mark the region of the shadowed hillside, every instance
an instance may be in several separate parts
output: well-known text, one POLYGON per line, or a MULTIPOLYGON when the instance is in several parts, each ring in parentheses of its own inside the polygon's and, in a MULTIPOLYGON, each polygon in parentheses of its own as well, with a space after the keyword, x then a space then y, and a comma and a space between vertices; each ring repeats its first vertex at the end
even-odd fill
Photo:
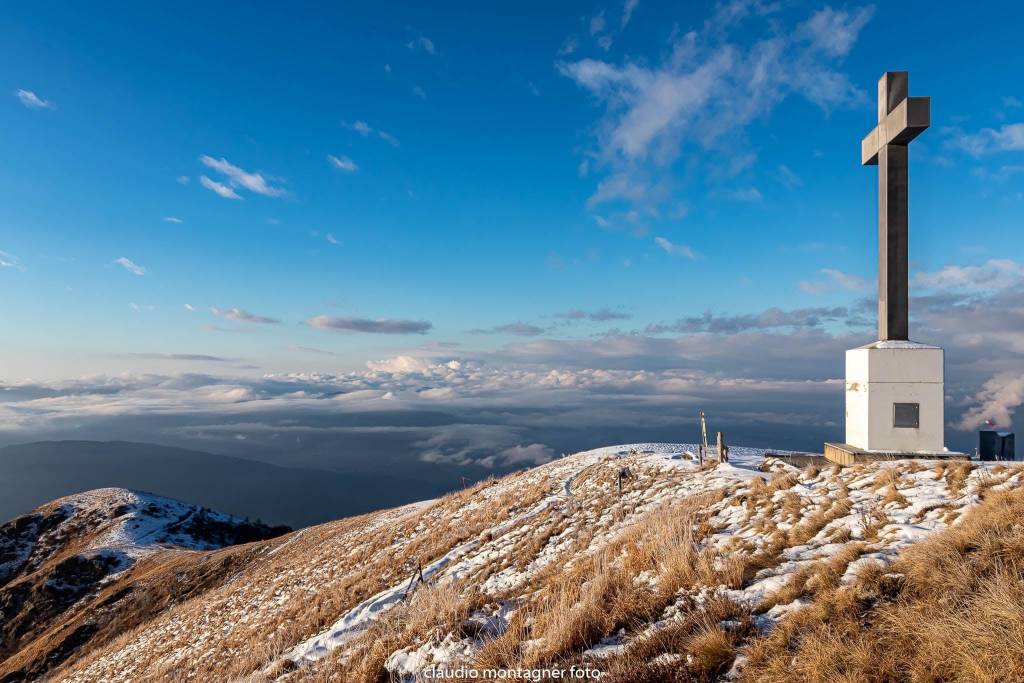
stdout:
POLYGON ((210 551, 231 545, 267 539, 290 531, 289 527, 270 527, 162 497, 120 489, 99 489, 61 498, 0 526, 0 681, 34 680, 78 651, 150 616, 165 606, 168 599, 182 599, 199 586, 176 574, 172 583, 158 582, 164 590, 151 590, 146 600, 136 600, 137 579, 152 568, 173 566, 191 551, 210 551))

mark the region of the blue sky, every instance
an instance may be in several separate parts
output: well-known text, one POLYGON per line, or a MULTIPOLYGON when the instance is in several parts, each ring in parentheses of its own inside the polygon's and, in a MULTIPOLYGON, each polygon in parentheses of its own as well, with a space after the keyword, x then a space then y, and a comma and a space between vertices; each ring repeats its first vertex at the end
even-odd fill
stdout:
POLYGON ((1011 371, 1024 347, 1012 329, 978 327, 978 319, 1022 285, 1020 212, 1024 206, 1024 54, 1016 47, 1024 10, 1009 2, 975 13, 949 8, 789 2, 668 3, 632 2, 524 3, 502 7, 407 3, 325 7, 320 3, 110 3, 99 9, 75 3, 6 4, 1 8, 0 111, 0 312, 5 322, 0 381, 68 386, 84 377, 204 375, 230 386, 269 374, 366 378, 369 363, 405 358, 387 369, 421 374, 415 393, 450 380, 456 392, 479 376, 440 379, 419 362, 522 372, 684 372, 695 383, 694 400, 710 400, 701 383, 807 381, 822 389, 841 375, 843 346, 872 339, 877 171, 859 166, 859 141, 875 124, 874 84, 885 69, 909 69, 911 94, 932 96, 932 125, 911 150, 911 260, 919 306, 911 336, 971 348, 959 360, 951 348, 953 403, 985 402, 982 383, 1011 371), (943 314, 942 305, 965 313, 962 321, 943 314))

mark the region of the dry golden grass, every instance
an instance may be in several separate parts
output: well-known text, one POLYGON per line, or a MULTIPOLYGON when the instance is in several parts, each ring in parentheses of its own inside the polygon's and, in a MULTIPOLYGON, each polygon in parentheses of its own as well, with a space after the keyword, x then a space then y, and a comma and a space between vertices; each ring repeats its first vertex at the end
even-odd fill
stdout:
POLYGON ((767 481, 762 476, 758 476, 751 479, 749 483, 751 493, 755 495, 762 495, 765 493, 767 486, 767 481))
POLYGON ((861 542, 854 542, 846 545, 831 557, 812 563, 805 564, 792 575, 786 585, 773 594, 769 596, 758 605, 756 612, 764 612, 776 605, 788 604, 801 597, 810 596, 816 597, 838 586, 840 580, 850 563, 855 560, 864 552, 865 544, 861 542))
POLYGON ((883 507, 888 504, 893 503, 900 507, 906 507, 909 503, 905 497, 901 494, 894 484, 892 484, 886 487, 882 502, 883 507))
POLYGON ((46 671, 46 666, 69 665, 78 661, 80 653, 70 646, 76 632, 86 632, 89 640, 82 642, 84 652, 101 647, 181 601, 198 596, 244 567, 256 557, 256 544, 233 547, 220 552, 210 561, 202 561, 203 553, 172 551, 158 553, 142 560, 117 581, 103 588, 77 605, 71 614, 41 633, 26 647, 0 662, 0 678, 15 677, 20 669, 28 679, 46 671))
POLYGON ((876 491, 884 487, 889 487, 897 490, 899 485, 902 480, 902 473, 899 467, 895 466, 889 466, 881 468, 875 477, 869 490, 876 491))
POLYGON ((951 461, 945 464, 943 475, 952 496, 958 496, 963 493, 966 481, 975 465, 966 461, 951 461))
MULTIPOLYGON (((484 481, 470 488, 446 495, 428 507, 415 509, 380 526, 373 523, 377 513, 351 518, 305 530, 295 543, 271 561, 261 563, 247 575, 246 585, 236 586, 225 576, 208 588, 208 596, 202 601, 171 602, 162 613, 163 620, 202 626, 221 610, 230 614, 233 605, 253 599, 246 594, 272 596, 283 590, 297 596, 274 610, 272 620, 229 624, 226 635, 219 635, 200 647, 185 626, 149 645, 137 645, 150 624, 141 624, 105 646, 94 650, 73 668, 84 672, 89 665, 109 667, 99 659, 134 644, 137 654, 131 658, 132 679, 176 681, 172 666, 168 671, 167 660, 191 659, 190 669, 199 680, 234 680, 265 669, 297 643, 323 630, 347 610, 385 588, 407 580, 416 570, 461 543, 476 539, 499 520, 530 508, 551 491, 555 482, 541 475, 514 489, 492 490, 493 481, 484 481), (279 575, 279 569, 289 568, 294 558, 313 566, 319 576, 315 599, 301 599, 310 592, 293 577, 279 575)), ((233 552, 232 548, 211 556, 233 552)), ((97 678, 90 672, 86 680, 97 678)))
POLYGON ((1010 477, 1021 470, 1017 467, 1007 467, 1006 465, 1000 464, 990 468, 983 465, 976 468, 977 476, 975 482, 975 491, 981 498, 985 498, 993 487, 1002 484, 1010 477))
POLYGON ((802 508, 803 502, 799 494, 792 491, 788 491, 783 494, 782 501, 783 522, 794 523, 801 518, 802 508))
POLYGON ((766 489, 766 493, 769 497, 777 491, 791 488, 799 482, 797 474, 788 471, 784 471, 775 474, 768 483, 766 489))
POLYGON ((604 664, 606 674, 602 681, 613 683, 653 683, 665 681, 706 681, 717 680, 731 667, 739 647, 754 631, 749 611, 731 600, 716 594, 699 606, 691 604, 680 617, 648 636, 633 640, 624 651, 609 658, 604 664))
POLYGON ((507 632, 484 645, 472 664, 482 669, 516 667, 559 666, 611 633, 623 628, 629 631, 649 622, 676 598, 681 590, 703 585, 740 585, 745 572, 743 556, 737 553, 724 558, 710 546, 701 548, 699 543, 711 530, 702 520, 699 510, 722 495, 716 492, 689 500, 684 505, 668 504, 651 511, 621 533, 596 554, 580 558, 567 569, 551 573, 520 611, 507 632), (634 578, 645 573, 651 577, 650 582, 637 582, 634 578), (532 643, 528 649, 521 648, 524 642, 532 643))
MULTIPOLYGON (((779 469, 745 482, 715 482, 712 492, 694 486, 674 494, 694 473, 644 467, 639 457, 608 458, 582 468, 572 481, 572 495, 554 497, 540 514, 497 532, 487 531, 558 489, 561 478, 535 478, 519 486, 492 488, 488 482, 443 498, 431 507, 337 543, 332 531, 311 531, 293 547, 305 556, 330 543, 333 557, 343 558, 316 587, 315 599, 290 598, 273 614, 280 620, 257 634, 251 629, 211 639, 206 660, 188 660, 195 680, 263 681, 286 672, 286 668, 266 669, 295 644, 319 632, 362 599, 408 578, 416 568, 468 540, 481 544, 460 565, 458 582, 424 587, 410 599, 381 614, 376 623, 318 664, 293 672, 288 681, 389 682, 384 663, 393 652, 446 638, 474 638, 470 666, 480 669, 551 667, 563 669, 586 662, 583 651, 621 631, 627 643, 621 652, 599 664, 611 682, 718 680, 732 665, 738 652, 746 648, 751 662, 746 680, 911 680, 871 676, 879 645, 856 640, 862 630, 880 629, 874 637, 902 645, 910 638, 891 640, 896 618, 915 618, 909 601, 920 592, 942 595, 927 576, 935 574, 950 582, 946 554, 903 555, 896 576, 866 567, 853 587, 839 585, 849 563, 879 547, 874 542, 888 521, 884 507, 898 520, 908 516, 892 508, 908 490, 898 465, 879 472, 877 467, 779 469), (769 575, 786 557, 802 557, 825 542, 845 544, 839 553, 805 565, 761 605, 735 604, 719 588, 739 589, 769 575), (478 608, 495 609, 498 602, 516 606, 503 634, 491 635, 466 625, 466 617, 478 608), (750 615, 801 598, 813 601, 809 607, 788 612, 775 633, 759 637, 750 615), (853 494, 865 535, 853 543, 850 525, 838 523, 854 509, 847 483, 860 480, 853 494), (619 495, 616 475, 627 464, 632 472, 619 495), (758 533, 727 534, 736 524, 758 533), (797 669, 788 668, 783 651, 796 658, 797 669), (849 643, 850 650, 836 659, 835 650, 849 643), (912 561, 924 568, 916 575, 912 561)), ((957 594, 947 629, 966 642, 983 643, 981 633, 967 633, 966 616, 996 624, 1007 644, 1019 635, 1013 580, 1020 572, 1005 571, 1006 540, 999 546, 962 539, 955 552, 1003 564, 1004 576, 994 571, 992 585, 974 586, 978 598, 971 603, 967 591, 957 594)), ((142 652, 135 680, 175 680, 173 636, 142 652)), ((970 476, 971 492, 984 489, 986 507, 1006 495, 992 488, 1012 472, 970 476)), ((965 491, 970 468, 951 461, 935 473, 952 490, 965 491)), ((165 614, 186 624, 202 615, 188 603, 165 608, 165 614)), ((246 588, 213 588, 214 598, 202 601, 207 611, 227 604, 221 599, 246 588)), ((108 655, 131 642, 132 634, 104 650, 108 655)), ((989 669, 963 669, 983 681, 989 669)), ((918 667, 913 680, 936 680, 918 667)), ((945 643, 938 634, 913 636, 945 643)), ((276 558, 282 568, 295 559, 276 558)), ((960 510, 949 504, 949 519, 960 510)), ((955 528, 970 528, 970 518, 955 528)))
POLYGON ((873 492, 877 492, 881 489, 884 489, 884 494, 881 503, 883 507, 888 504, 894 503, 901 507, 905 507, 909 504, 906 499, 899 491, 899 487, 902 482, 902 476, 905 469, 902 465, 898 466, 884 466, 874 478, 868 488, 873 492))
POLYGON ((842 486, 828 508, 822 506, 813 514, 803 519, 789 530, 787 534, 787 544, 791 546, 805 543, 832 522, 850 513, 852 505, 846 489, 842 486))
POLYGON ((754 641, 747 650, 748 660, 740 678, 745 681, 1024 681, 1024 529, 1024 491, 996 492, 978 507, 967 513, 958 525, 906 550, 887 571, 878 568, 862 572, 854 585, 829 589, 811 606, 791 614, 773 632, 754 641))
POLYGON ((859 521, 863 531, 863 538, 866 540, 876 540, 878 532, 890 521, 878 501, 874 500, 870 500, 861 504, 859 511, 859 521))
POLYGON ((459 633, 468 616, 485 602, 484 597, 467 586, 450 582, 421 587, 406 601, 385 613, 343 651, 339 650, 302 678, 317 683, 340 681, 347 683, 376 683, 389 680, 390 676, 385 668, 386 661, 392 653, 405 647, 416 646, 430 640, 440 641, 448 633, 459 633))

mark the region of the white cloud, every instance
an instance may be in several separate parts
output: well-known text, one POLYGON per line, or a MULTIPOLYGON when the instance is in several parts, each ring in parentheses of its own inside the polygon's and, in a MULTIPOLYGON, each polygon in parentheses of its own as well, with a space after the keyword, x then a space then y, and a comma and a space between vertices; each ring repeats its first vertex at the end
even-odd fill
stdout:
POLYGON ((113 262, 121 266, 130 272, 138 276, 142 276, 146 274, 146 269, 143 267, 135 263, 131 260, 125 257, 119 257, 113 262))
POLYGON ((325 236, 326 241, 332 244, 337 245, 341 243, 334 237, 332 233, 326 233, 325 236))
POLYGON ((423 389, 417 392, 419 397, 430 399, 450 399, 456 397, 456 391, 451 387, 433 387, 431 388, 423 389))
POLYGON ((362 136, 367 137, 374 134, 382 140, 395 147, 399 147, 399 142, 397 138, 389 133, 379 129, 375 129, 364 121, 357 121, 350 124, 344 121, 342 125, 352 130, 362 136))
POLYGON ((575 35, 567 37, 557 52, 561 56, 565 56, 575 53, 579 46, 578 39, 575 35))
POLYGON ((358 170, 357 164, 350 158, 344 155, 338 156, 332 155, 328 155, 328 159, 332 166, 338 169, 348 172, 354 172, 358 170))
POLYGON ((587 201, 588 206, 593 207, 612 200, 621 199, 636 202, 643 202, 657 197, 659 193, 656 188, 651 187, 643 178, 637 176, 636 172, 623 172, 608 176, 600 181, 595 192, 587 201))
POLYGON ((603 10, 592 17, 589 23, 589 30, 591 35, 593 36, 603 31, 605 27, 605 15, 603 10))
POLYGON ((176 178, 176 182, 182 185, 187 185, 190 181, 189 176, 185 175, 180 175, 176 178))
POLYGON ((227 320, 259 324, 279 324, 280 320, 275 318, 253 314, 245 310, 238 308, 231 308, 225 309, 217 307, 211 307, 210 312, 227 320))
POLYGON ((278 197, 285 194, 285 190, 271 186, 262 174, 249 172, 229 162, 224 158, 216 159, 207 155, 203 155, 198 158, 202 164, 226 176, 231 187, 236 188, 240 187, 257 194, 272 197, 278 197))
POLYGON ((1004 290, 1024 284, 1024 264, 1008 259, 993 259, 979 266, 969 266, 949 265, 938 271, 918 273, 914 278, 914 284, 924 287, 942 290, 987 290, 991 291, 1004 290))
POLYGON ((357 121, 352 124, 347 126, 354 131, 365 137, 369 135, 372 131, 372 129, 366 122, 362 121, 357 121))
MULTIPOLYGON (((1004 182, 1017 175, 1024 173, 1024 165, 1020 164, 1003 164, 994 169, 981 167, 977 167, 971 170, 972 174, 984 180, 994 180, 1000 182, 1004 182)), ((953 165, 953 161, 949 161, 949 166, 953 165)))
POLYGON ((236 200, 240 200, 241 198, 235 191, 226 185, 222 184, 209 178, 205 175, 200 175, 200 184, 204 187, 214 192, 223 198, 236 200))
POLYGON ((26 107, 34 109, 54 109, 55 105, 49 101, 39 97, 35 92, 23 89, 19 89, 14 92, 15 97, 26 107))
POLYGON ((182 224, 183 220, 177 217, 173 216, 166 216, 161 219, 165 222, 176 224, 182 224))
POLYGON ((625 0, 621 22, 621 28, 625 29, 631 19, 632 15, 639 3, 639 0, 625 0))
POLYGON ((1005 124, 998 129, 986 128, 971 134, 963 134, 952 140, 953 145, 973 156, 978 157, 992 153, 1010 151, 1024 151, 1024 123, 1005 124))
POLYGON ((1013 96, 1008 96, 1003 98, 1002 103, 1005 108, 1019 108, 1024 105, 1019 99, 1013 96))
POLYGON ((18 257, 5 251, 0 251, 0 267, 7 268, 12 268, 18 270, 24 270, 18 257))
POLYGON ((862 291, 868 289, 870 286, 869 282, 859 276, 834 269, 824 268, 820 272, 827 276, 839 286, 843 289, 851 291, 862 291))
MULTIPOLYGON (((594 147, 583 152, 608 172, 589 201, 591 205, 614 200, 653 203, 675 196, 661 187, 674 181, 673 165, 687 151, 696 162, 698 154, 711 154, 717 167, 729 165, 720 158, 749 154, 744 132, 750 123, 769 114, 782 101, 795 93, 826 110, 863 103, 866 99, 834 65, 851 47, 871 12, 871 8, 835 11, 826 8, 789 32, 777 20, 764 22, 763 36, 746 45, 730 42, 726 32, 740 15, 709 21, 701 32, 675 33, 662 61, 653 63, 627 57, 620 64, 590 58, 556 63, 557 70, 592 95, 605 109, 595 128, 594 147), (832 31, 831 42, 821 32, 832 31)), ((763 14, 768 11, 745 8, 739 15, 763 14)))
POLYGON ((751 201, 760 201, 763 197, 762 193, 755 187, 750 187, 744 188, 732 192, 730 196, 734 199, 738 201, 750 202, 751 201))
POLYGON ((186 310, 192 312, 196 312, 198 309, 194 306, 188 303, 186 303, 182 305, 186 310))
POLYGON ((990 422, 996 426, 1005 428, 1011 426, 1014 411, 1024 403, 1024 375, 1015 373, 1000 373, 985 383, 972 399, 975 404, 962 417, 958 426, 964 430, 977 430, 990 422))
POLYGON ((425 100, 427 99, 427 95, 424 89, 419 85, 415 85, 412 89, 413 94, 421 99, 425 100))
POLYGON ((393 358, 376 361, 369 361, 365 364, 371 371, 395 374, 426 373, 433 365, 429 360, 421 358, 405 355, 401 355, 393 358))
POLYGON ((831 287, 828 282, 816 281, 800 281, 798 287, 805 293, 813 295, 820 295, 831 291, 831 287))
POLYGON ((688 204, 684 202, 681 202, 671 208, 668 214, 670 219, 675 220, 683 220, 689 213, 690 209, 688 204))
POLYGON ((826 268, 820 269, 820 273, 826 276, 827 280, 807 281, 799 282, 799 288, 807 294, 816 295, 826 294, 833 291, 836 286, 843 290, 852 291, 863 291, 870 288, 870 283, 861 277, 835 269, 826 268))
POLYGON ((588 58, 574 63, 559 64, 560 71, 608 103, 610 110, 615 112, 601 124, 600 156, 607 160, 616 157, 641 160, 652 153, 655 143, 669 144, 668 136, 677 137, 675 128, 705 104, 715 83, 724 77, 731 62, 723 55, 689 73, 673 74, 664 71, 656 72, 631 63, 621 67, 588 58))
POLYGON ((787 188, 793 189, 802 185, 803 183, 801 178, 785 164, 783 164, 778 166, 778 177, 780 182, 787 188))
POLYGON ((436 54, 435 45, 431 39, 423 35, 420 35, 410 41, 405 45, 409 50, 414 51, 420 50, 428 54, 432 55, 436 54))
POLYGON ((690 247, 683 244, 676 244, 664 237, 659 236, 654 239, 657 246, 670 255, 682 256, 688 259, 692 260, 696 259, 697 253, 690 247))
POLYGON ((479 464, 490 467, 501 466, 533 466, 552 461, 556 456, 555 452, 545 444, 535 443, 525 446, 519 445, 506 449, 495 455, 487 456, 476 461, 479 464))
POLYGON ((860 31, 873 16, 875 8, 872 4, 850 11, 845 9, 837 10, 827 6, 818 11, 809 19, 797 28, 796 37, 810 42, 812 46, 834 57, 842 57, 847 55, 856 41, 860 31))

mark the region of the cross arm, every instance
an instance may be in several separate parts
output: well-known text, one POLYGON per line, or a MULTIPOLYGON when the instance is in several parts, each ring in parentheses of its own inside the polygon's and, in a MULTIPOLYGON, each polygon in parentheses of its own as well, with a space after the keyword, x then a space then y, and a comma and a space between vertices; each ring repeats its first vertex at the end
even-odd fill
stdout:
POLYGON ((879 151, 883 146, 891 144, 907 144, 930 126, 930 97, 908 97, 899 103, 862 141, 862 165, 876 165, 879 151))

